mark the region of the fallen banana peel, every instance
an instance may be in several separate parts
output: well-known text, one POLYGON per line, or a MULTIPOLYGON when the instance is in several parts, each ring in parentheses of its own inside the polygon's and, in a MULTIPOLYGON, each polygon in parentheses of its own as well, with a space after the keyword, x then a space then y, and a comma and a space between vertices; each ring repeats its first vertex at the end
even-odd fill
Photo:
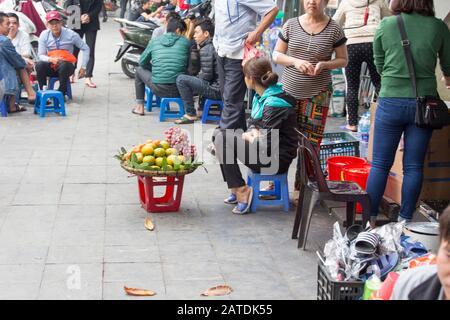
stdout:
POLYGON ((153 231, 154 229, 154 225, 150 218, 146 218, 144 222, 144 224, 145 228, 149 230, 149 231, 153 231))
POLYGON ((221 296, 230 294, 233 290, 230 286, 226 285, 219 285, 214 287, 213 287, 202 293, 201 296, 221 296))
POLYGON ((125 286, 124 285, 124 289, 127 295, 136 296, 152 296, 156 295, 156 293, 150 290, 134 288, 129 288, 125 286))

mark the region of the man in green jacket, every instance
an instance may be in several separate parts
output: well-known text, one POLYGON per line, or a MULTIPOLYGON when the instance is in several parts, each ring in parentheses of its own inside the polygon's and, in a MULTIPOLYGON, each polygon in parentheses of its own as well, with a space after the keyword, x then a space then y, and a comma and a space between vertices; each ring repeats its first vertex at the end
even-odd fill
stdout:
POLYGON ((145 87, 147 85, 157 97, 168 98, 180 97, 176 84, 177 76, 186 72, 188 65, 191 43, 182 35, 187 29, 185 22, 179 19, 172 19, 168 22, 166 34, 151 40, 146 49, 141 56, 139 66, 136 71, 135 80, 136 99, 137 105, 132 111, 135 114, 144 115, 145 87))

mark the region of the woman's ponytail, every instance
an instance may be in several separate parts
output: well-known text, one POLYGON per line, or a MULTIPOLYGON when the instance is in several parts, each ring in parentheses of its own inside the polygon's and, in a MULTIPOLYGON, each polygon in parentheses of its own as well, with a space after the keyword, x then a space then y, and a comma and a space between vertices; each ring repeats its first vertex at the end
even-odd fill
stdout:
POLYGON ((277 74, 272 71, 272 67, 270 61, 266 58, 253 58, 246 62, 243 69, 244 73, 247 78, 251 78, 259 84, 266 88, 277 83, 279 78, 277 74))
POLYGON ((261 77, 261 83, 264 87, 268 87, 272 85, 275 85, 278 81, 278 74, 275 73, 271 71, 269 71, 261 77))

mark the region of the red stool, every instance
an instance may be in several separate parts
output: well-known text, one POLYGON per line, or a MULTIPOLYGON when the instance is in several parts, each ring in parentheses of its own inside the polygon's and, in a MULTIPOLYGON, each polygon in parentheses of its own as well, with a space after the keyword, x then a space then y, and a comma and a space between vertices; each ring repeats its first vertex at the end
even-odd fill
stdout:
POLYGON ((138 182, 140 201, 143 208, 148 212, 174 212, 178 211, 180 206, 182 195, 184 180, 184 176, 180 176, 174 177, 170 176, 166 177, 138 176, 138 182), (165 194, 161 197, 155 197, 155 187, 159 186, 165 186, 165 194), (177 187, 176 192, 175 191, 175 186, 177 187))

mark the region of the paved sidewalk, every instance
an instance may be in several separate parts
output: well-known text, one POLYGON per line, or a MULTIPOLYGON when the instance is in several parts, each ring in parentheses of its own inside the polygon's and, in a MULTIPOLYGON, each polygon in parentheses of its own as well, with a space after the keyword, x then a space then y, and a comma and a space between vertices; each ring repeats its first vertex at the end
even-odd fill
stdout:
MULTIPOLYGON (((210 287, 226 283, 235 290, 232 294, 218 299, 316 299, 317 260, 314 251, 330 237, 333 219, 319 207, 312 221, 307 251, 298 250, 296 241, 290 239, 294 216, 293 210, 287 214, 277 210, 263 209, 252 215, 236 216, 231 213, 232 208, 221 201, 228 194, 217 165, 207 165, 208 174, 201 168, 186 178, 181 212, 152 214, 156 229, 152 232, 145 230, 143 223, 147 214, 139 205, 136 178, 128 178, 113 156, 120 146, 128 147, 151 138, 163 138, 163 131, 173 125, 169 122, 159 123, 157 111, 140 118, 130 112, 133 105, 134 82, 121 73, 120 63, 113 62, 119 40, 118 25, 110 19, 99 32, 95 77, 98 89, 86 88, 82 80, 73 85, 74 101, 67 105, 67 118, 51 115, 41 119, 30 110, 0 120, 0 299, 140 299, 124 295, 123 286, 144 288, 156 291, 157 295, 148 299, 200 299, 200 293, 210 287)), ((204 131, 214 129, 213 124, 204 126, 204 131)), ((290 188, 293 183, 291 170, 290 188)))

